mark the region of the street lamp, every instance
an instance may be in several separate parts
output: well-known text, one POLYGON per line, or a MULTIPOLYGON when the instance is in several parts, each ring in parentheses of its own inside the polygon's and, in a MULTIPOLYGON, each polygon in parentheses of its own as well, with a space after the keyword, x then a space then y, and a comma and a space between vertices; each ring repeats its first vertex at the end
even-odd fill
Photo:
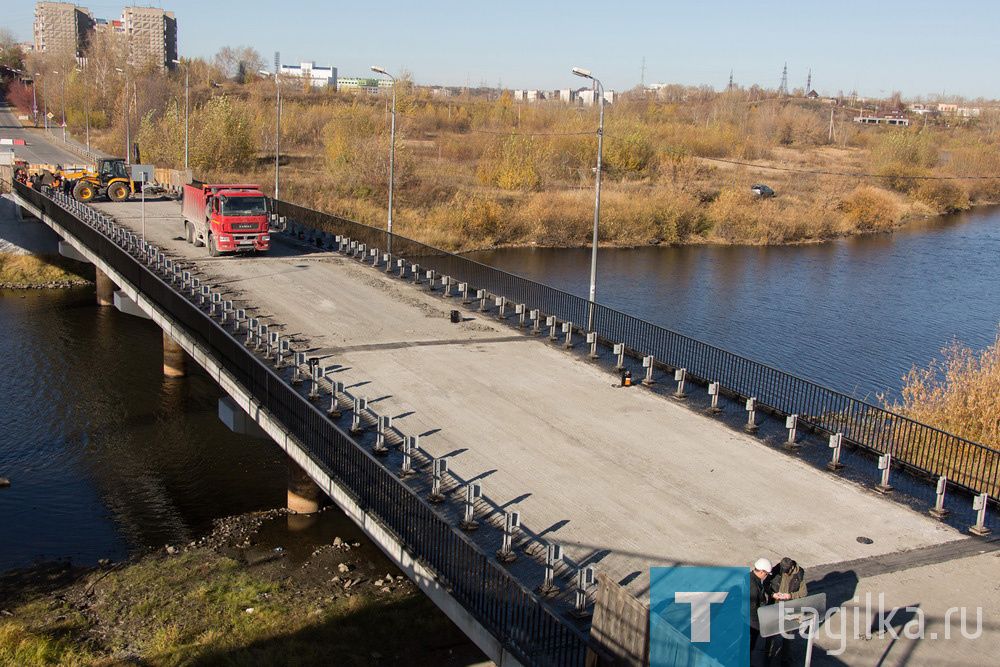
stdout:
POLYGON ((600 97, 600 118, 598 134, 598 152, 596 174, 596 189, 592 249, 590 284, 589 291, 588 329, 593 331, 596 300, 596 288, 598 229, 600 205, 604 114, 604 90, 600 81, 588 70, 580 68, 572 68, 572 74, 593 80, 600 97))
MULTIPOLYGON (((61 86, 61 99, 62 117, 63 139, 64 143, 66 140, 66 133, 65 110, 65 73, 62 73, 61 86)), ((52 74, 60 74, 60 72, 53 70, 52 74)))
POLYGON ((84 77, 84 84, 86 99, 85 113, 86 135, 86 140, 87 150, 89 151, 91 147, 90 140, 89 113, 89 87, 86 75, 86 69, 76 69, 75 71, 82 73, 84 77))
POLYGON ((184 167, 186 171, 188 168, 189 140, 189 69, 187 65, 182 63, 178 60, 173 60, 172 62, 179 65, 183 65, 185 69, 185 152, 184 167))
POLYGON ((388 201, 388 213, 387 230, 388 234, 387 243, 387 250, 391 255, 392 243, 392 228, 394 173, 394 157, 395 137, 396 115, 396 78, 389 74, 383 67, 375 66, 371 66, 372 71, 389 77, 392 81, 392 104, 391 127, 390 154, 389 188, 388 201))
POLYGON ((115 70, 124 74, 125 79, 124 96, 124 106, 123 111, 125 123, 126 137, 126 144, 125 159, 126 163, 130 163, 130 157, 129 157, 131 145, 130 138, 130 122, 128 88, 128 80, 127 73, 123 68, 114 67, 115 70))
POLYGON ((280 91, 280 82, 277 70, 273 75, 265 70, 259 70, 259 73, 266 76, 273 76, 276 84, 276 131, 275 140, 276 144, 275 153, 275 175, 274 200, 277 201, 279 197, 279 166, 280 144, 280 120, 281 114, 280 91))
POLYGON ((37 111, 36 88, 36 83, 38 79, 41 75, 40 73, 34 73, 35 78, 32 82, 33 106, 33 112, 34 124, 37 129, 37 111))

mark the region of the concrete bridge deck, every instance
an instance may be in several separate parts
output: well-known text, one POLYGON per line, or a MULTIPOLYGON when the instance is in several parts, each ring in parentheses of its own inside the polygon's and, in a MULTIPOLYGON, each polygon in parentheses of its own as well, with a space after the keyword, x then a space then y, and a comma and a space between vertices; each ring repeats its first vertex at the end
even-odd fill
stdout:
MULTIPOLYGON (((327 366, 338 365, 336 376, 355 395, 366 396, 378 413, 394 415, 394 427, 408 435, 422 435, 421 447, 432 456, 448 456, 451 471, 459 480, 479 479, 492 506, 520 509, 528 533, 563 545, 571 562, 594 564, 641 598, 648 593, 648 567, 677 565, 747 566, 762 555, 774 561, 788 555, 808 566, 865 558, 960 539, 957 531, 767 446, 716 421, 638 387, 621 389, 612 375, 542 340, 521 334, 491 318, 463 309, 464 322, 452 325, 447 316, 460 299, 445 300, 342 255, 320 251, 276 233, 268 256, 208 258, 205 248, 193 248, 182 240, 179 202, 150 200, 145 206, 145 236, 174 257, 193 261, 207 282, 226 291, 265 322, 278 326, 327 366), (874 544, 859 543, 858 536, 872 537, 874 544)), ((140 203, 95 204, 97 208, 140 232, 140 203)))

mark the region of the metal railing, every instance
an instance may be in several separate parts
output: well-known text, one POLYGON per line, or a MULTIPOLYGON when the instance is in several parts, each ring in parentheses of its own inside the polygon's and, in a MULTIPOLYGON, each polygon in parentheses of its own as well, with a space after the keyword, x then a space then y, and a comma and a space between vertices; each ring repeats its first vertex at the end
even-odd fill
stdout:
POLYGON ((376 517, 422 564, 435 573, 439 583, 514 655, 525 664, 581 667, 585 663, 589 639, 570 621, 562 619, 500 565, 443 518, 423 499, 356 443, 319 410, 208 315, 137 258, 96 227, 86 223, 45 195, 16 182, 15 191, 76 237, 185 330, 202 349, 213 357, 295 437, 316 464, 348 490, 363 508, 376 517))
MULTIPOLYGON (((744 399, 755 398, 758 405, 783 415, 798 415, 800 422, 832 434, 841 432, 845 441, 878 454, 891 454, 894 460, 922 474, 947 477, 948 482, 975 493, 985 492, 995 499, 1000 493, 1000 451, 955 435, 790 374, 597 303, 594 309, 593 331, 606 342, 622 343, 633 357, 653 356, 657 365, 669 370, 685 368, 688 379, 706 384, 717 381, 724 390, 744 399)), ((586 323, 590 307, 589 300, 397 235, 392 235, 392 260, 404 260, 507 299, 568 323, 586 323)), ((272 200, 274 213, 331 234, 347 236, 372 248, 389 248, 387 231, 279 200, 272 200)))

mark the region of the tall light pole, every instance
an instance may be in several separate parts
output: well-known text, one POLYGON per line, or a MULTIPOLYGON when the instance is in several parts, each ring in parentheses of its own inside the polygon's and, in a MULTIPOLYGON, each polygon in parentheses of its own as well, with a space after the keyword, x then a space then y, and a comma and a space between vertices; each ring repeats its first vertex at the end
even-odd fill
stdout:
POLYGON ((38 78, 42 75, 39 73, 34 73, 34 78, 32 82, 33 106, 33 114, 35 127, 37 128, 37 108, 36 89, 36 85, 38 78))
POLYGON ((394 168, 395 128, 396 124, 396 78, 389 74, 383 67, 375 66, 371 66, 372 71, 389 77, 392 81, 392 103, 391 126, 390 155, 389 186, 388 200, 387 243, 387 252, 391 253, 392 246, 393 208, 394 168))
POLYGON ((280 121, 281 113, 280 90, 280 83, 277 68, 273 75, 265 70, 259 70, 259 73, 268 76, 273 76, 276 84, 276 133, 275 140, 276 144, 275 153, 275 175, 274 198, 277 201, 279 197, 279 166, 280 144, 280 121))
POLYGON ((184 169, 188 170, 189 140, 189 69, 187 65, 182 63, 178 60, 173 60, 173 62, 179 65, 183 65, 185 69, 185 148, 184 169))
POLYGON ((603 133, 604 117, 604 90, 600 81, 588 70, 573 67, 572 74, 593 80, 600 97, 600 118, 598 136, 598 152, 596 174, 596 189, 592 249, 590 284, 589 291, 588 328, 593 332, 596 301, 597 251, 598 245, 598 229, 600 209, 600 203, 602 164, 603 133))
POLYGON ((130 154, 131 147, 130 136, 130 121, 128 87, 128 80, 127 73, 124 69, 116 67, 115 70, 124 74, 125 79, 124 96, 124 115, 126 135, 126 144, 125 159, 126 163, 131 163, 130 154))
POLYGON ((86 100, 85 113, 86 135, 86 140, 87 150, 89 151, 91 147, 90 140, 89 113, 89 87, 86 75, 86 68, 74 70, 81 73, 84 75, 84 84, 86 100))
MULTIPOLYGON (((61 76, 61 99, 63 138, 64 143, 66 139, 65 105, 65 70, 61 76)), ((52 74, 60 74, 60 72, 53 70, 52 74)))
POLYGON ((43 114, 44 122, 43 120, 44 130, 47 134, 48 131, 48 119, 47 98, 45 81, 48 77, 46 76, 42 78, 43 98, 43 114))

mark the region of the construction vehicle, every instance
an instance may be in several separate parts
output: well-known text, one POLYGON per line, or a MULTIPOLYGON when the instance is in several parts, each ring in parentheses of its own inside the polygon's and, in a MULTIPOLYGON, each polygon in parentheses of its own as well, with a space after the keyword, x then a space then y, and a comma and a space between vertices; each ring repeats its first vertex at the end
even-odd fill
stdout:
POLYGON ((55 177, 61 181, 70 181, 75 182, 72 192, 74 197, 80 202, 88 202, 99 196, 106 196, 112 201, 126 201, 136 190, 125 161, 121 158, 97 158, 94 172, 86 168, 80 169, 65 169, 54 173, 55 177))
POLYGON ((184 185, 182 207, 184 222, 184 238, 197 247, 208 246, 211 257, 218 257, 222 252, 244 251, 261 252, 269 249, 269 236, 267 203, 260 185, 218 184, 195 183, 184 185))

